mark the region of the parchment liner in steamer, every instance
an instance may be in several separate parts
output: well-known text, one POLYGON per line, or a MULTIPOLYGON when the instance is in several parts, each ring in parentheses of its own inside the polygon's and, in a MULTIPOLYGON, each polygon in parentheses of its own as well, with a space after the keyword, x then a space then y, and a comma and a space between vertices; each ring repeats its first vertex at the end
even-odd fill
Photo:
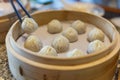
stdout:
MULTIPOLYGON (((39 37, 40 41, 41 40, 43 44, 43 46, 50 45, 51 45, 52 42, 55 37, 59 35, 65 30, 70 27, 72 26, 70 25, 74 22, 72 21, 62 21, 61 24, 62 22, 63 29, 61 33, 53 34, 48 33, 47 30, 47 24, 39 27, 34 33, 31 33, 39 37)), ((96 26, 91 24, 86 23, 86 32, 82 34, 79 34, 78 37, 78 41, 71 43, 70 42, 69 50, 68 51, 63 53, 58 53, 58 57, 66 57, 66 53, 68 53, 70 51, 71 51, 76 48, 82 50, 85 54, 89 54, 87 53, 87 49, 89 42, 87 39, 87 36, 90 30, 93 30, 91 29, 96 28, 96 26)), ((23 34, 22 36, 18 38, 17 42, 19 45, 24 47, 24 42, 28 35, 27 34, 23 34)), ((110 43, 110 42, 109 38, 105 35, 105 37, 104 42, 107 47, 110 43)))

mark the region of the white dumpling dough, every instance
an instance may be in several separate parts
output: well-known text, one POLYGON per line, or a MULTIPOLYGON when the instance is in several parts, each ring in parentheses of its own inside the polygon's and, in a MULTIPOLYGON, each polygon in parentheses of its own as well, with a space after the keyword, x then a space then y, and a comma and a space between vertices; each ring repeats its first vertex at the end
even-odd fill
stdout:
POLYGON ((87 50, 88 53, 92 53, 103 49, 107 47, 105 45, 102 41, 98 40, 94 40, 94 41, 89 43, 87 50))
POLYGON ((77 41, 78 39, 78 34, 76 30, 72 28, 68 28, 61 34, 64 36, 70 41, 68 42, 72 42, 70 43, 77 41))
POLYGON ((53 47, 49 46, 47 46, 43 47, 40 51, 40 55, 42 55, 53 56, 57 56, 57 52, 56 51, 53 47))
POLYGON ((62 26, 61 22, 55 19, 51 21, 50 21, 47 26, 47 31, 52 34, 58 33, 62 31, 62 26))
POLYGON ((73 22, 72 25, 72 26, 78 33, 79 34, 85 33, 86 29, 85 23, 80 20, 77 20, 73 22))
POLYGON ((29 34, 33 32, 37 29, 38 29, 38 24, 31 18, 25 18, 22 23, 21 26, 24 32, 29 34))
POLYGON ((26 40, 24 44, 24 46, 25 48, 34 52, 38 52, 42 47, 42 43, 38 37, 33 35, 30 35, 26 40))
POLYGON ((95 28, 89 32, 88 36, 87 40, 88 38, 88 42, 89 40, 90 42, 95 40, 99 40, 104 41, 105 34, 104 36, 104 33, 99 29, 95 28))
POLYGON ((65 37, 61 35, 58 36, 53 40, 52 45, 54 49, 55 47, 55 49, 58 53, 67 51, 69 48, 69 40, 65 37))
POLYGON ((75 49, 72 51, 67 53, 67 57, 72 57, 83 56, 86 54, 84 53, 80 50, 76 49, 75 49))

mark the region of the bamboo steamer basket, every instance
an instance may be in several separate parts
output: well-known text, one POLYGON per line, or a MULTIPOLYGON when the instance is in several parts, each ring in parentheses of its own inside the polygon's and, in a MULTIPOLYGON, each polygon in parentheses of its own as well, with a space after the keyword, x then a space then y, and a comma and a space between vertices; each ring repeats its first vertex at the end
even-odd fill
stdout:
POLYGON ((112 80, 113 77, 116 69, 119 53, 119 49, 120 45, 119 44, 120 40, 119 35, 116 29, 110 22, 105 19, 101 17, 96 16, 88 13, 71 11, 59 10, 61 11, 51 11, 37 12, 32 15, 33 17, 39 25, 47 24, 47 23, 53 19, 57 19, 61 21, 65 20, 73 20, 80 19, 85 22, 96 25, 97 26, 108 36, 111 42, 111 43, 108 47, 103 50, 96 52, 95 53, 86 55, 86 56, 74 58, 58 58, 54 57, 40 56, 30 51, 25 49, 17 44, 16 41, 23 33, 22 29, 21 31, 20 23, 17 21, 13 24, 7 35, 6 40, 6 44, 8 57, 9 65, 11 72, 16 79, 19 80, 112 80))
MULTIPOLYGON (((15 13, 14 12, 10 12, 12 13, 6 14, 4 16, 4 13, 1 17, 0 15, 0 43, 4 43, 5 42, 5 38, 8 31, 11 26, 17 19, 17 17, 15 13)), ((30 11, 30 5, 28 1, 23 1, 26 3, 24 5, 27 10, 30 11)), ((22 15, 23 17, 24 15, 24 13, 20 8, 19 11, 22 15)), ((7 9, 7 6, 4 7, 7 9)))

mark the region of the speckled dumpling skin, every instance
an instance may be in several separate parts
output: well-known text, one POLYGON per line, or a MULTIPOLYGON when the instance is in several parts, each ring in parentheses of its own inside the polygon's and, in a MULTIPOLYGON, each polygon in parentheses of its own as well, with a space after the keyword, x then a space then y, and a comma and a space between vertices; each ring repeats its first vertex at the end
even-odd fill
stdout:
POLYGON ((81 34, 85 33, 86 29, 85 23, 80 20, 77 20, 73 22, 71 26, 73 28, 79 33, 77 34, 81 34))
POLYGON ((52 34, 58 33, 62 31, 62 25, 60 21, 55 19, 51 21, 50 21, 47 26, 47 31, 52 34))
POLYGON ((79 49, 75 49, 67 53, 67 57, 75 57, 84 56, 86 54, 84 53, 80 50, 79 49))
POLYGON ((102 49, 106 48, 105 44, 101 41, 99 40, 95 40, 91 42, 90 42, 88 46, 87 51, 89 53, 91 53, 102 50, 102 49))
POLYGON ((46 46, 42 48, 39 53, 41 54, 39 55, 51 56, 57 56, 57 52, 56 51, 53 47, 49 46, 46 46))
POLYGON ((65 37, 61 35, 57 36, 53 41, 52 44, 53 48, 55 48, 58 53, 67 51, 69 48, 69 40, 65 37))
POLYGON ((90 42, 96 40, 104 41, 105 36, 104 33, 99 29, 95 28, 93 29, 89 32, 88 36, 87 40, 88 38, 88 42, 89 40, 90 42))
POLYGON ((42 47, 42 43, 38 37, 33 35, 30 35, 27 39, 24 44, 24 47, 29 50, 34 52, 38 52, 42 47))
POLYGON ((72 28, 68 28, 61 34, 66 37, 69 41, 69 42, 73 43, 71 42, 76 42, 78 39, 78 34, 76 30, 72 28))
POLYGON ((25 18, 22 23, 21 25, 21 29, 22 28, 24 32, 29 34, 33 32, 38 29, 38 24, 33 20, 35 19, 29 18, 25 18))

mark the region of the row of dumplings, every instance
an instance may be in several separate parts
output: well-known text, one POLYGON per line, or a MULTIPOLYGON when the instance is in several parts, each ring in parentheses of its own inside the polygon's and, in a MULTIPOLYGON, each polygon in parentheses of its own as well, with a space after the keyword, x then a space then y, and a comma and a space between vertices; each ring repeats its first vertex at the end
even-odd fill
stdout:
MULTIPOLYGON (((47 46, 43 47, 42 44, 42 43, 39 38, 34 35, 30 35, 25 42, 24 45, 25 48, 34 52, 38 52, 42 55, 57 56, 58 53, 64 52, 68 50, 69 50, 69 42, 74 42, 78 40, 78 34, 81 34, 85 32, 86 28, 85 23, 79 20, 76 20, 76 21, 72 23, 72 27, 70 28, 69 28, 62 33, 62 35, 57 36, 53 41, 51 45, 52 46, 47 46)), ((90 44, 88 46, 87 52, 90 53, 103 49, 105 46, 103 42, 101 41, 104 41, 104 33, 100 30, 96 28, 92 29, 88 35, 88 39, 90 42, 90 44)), ((48 22, 47 28, 49 33, 53 34, 58 33, 62 31, 62 23, 61 25, 60 21, 56 20, 52 20, 49 24, 48 22)), ((34 32, 37 27, 36 28, 37 24, 38 23, 34 24, 36 23, 30 18, 31 19, 27 18, 28 19, 25 19, 22 25, 22 29, 27 33, 29 34, 30 33, 34 32), (26 28, 24 27, 27 26, 26 28), (29 25, 31 26, 28 26, 29 25), (33 28, 35 29, 32 29, 33 28)), ((67 53, 68 58, 69 57, 76 56, 84 55, 86 54, 81 51, 82 50, 75 49, 74 50, 67 53)))
MULTIPOLYGON (((71 27, 65 30, 62 34, 64 36, 70 41, 68 42, 74 42, 78 40, 78 34, 82 34, 85 33, 86 29, 86 26, 84 22, 80 20, 78 20, 74 21, 71 25, 71 27)), ((52 21, 48 23, 47 28, 48 32, 52 34, 58 33, 62 31, 62 23, 61 25, 60 21, 56 20, 52 20, 52 21)), ((104 34, 100 29, 94 28, 93 31, 92 29, 88 35, 88 41, 91 41, 89 42, 96 40, 97 39, 103 41, 104 41, 104 36, 105 38, 104 34)))
POLYGON ((74 42, 78 40, 78 34, 81 34, 85 32, 86 28, 85 23, 79 20, 77 20, 71 24, 71 27, 70 27, 64 31, 63 32, 62 31, 63 29, 63 27, 60 21, 55 19, 51 21, 50 21, 47 26, 47 29, 50 34, 54 34, 62 32, 63 36, 64 36, 68 39, 70 43, 74 42))
MULTIPOLYGON (((58 56, 58 53, 56 52, 61 51, 66 51, 64 50, 68 49, 69 45, 69 41, 67 40, 68 39, 61 35, 59 38, 58 36, 57 40, 58 38, 62 40, 63 40, 62 43, 62 45, 64 41, 65 44, 61 46, 57 46, 56 44, 56 39, 55 40, 55 43, 53 43, 53 45, 52 43, 53 47, 51 46, 47 46, 43 47, 41 42, 38 37, 37 37, 33 35, 32 35, 28 37, 24 44, 24 47, 28 49, 29 50, 36 52, 40 51, 39 54, 41 55, 54 56, 58 56), (66 44, 67 42, 67 46, 66 44)), ((84 55, 83 54, 80 50, 77 49, 73 50, 70 54, 69 52, 68 57, 73 56, 82 55, 80 54, 84 55)))
MULTIPOLYGON (((49 33, 53 34, 61 32, 63 28, 61 22, 59 20, 55 19, 51 21, 50 21, 47 26, 48 30, 49 33)), ((78 34, 84 33, 86 28, 85 25, 85 23, 80 20, 77 20, 73 22, 71 26, 73 28, 78 32, 78 34)))
MULTIPOLYGON (((53 56, 58 56, 58 53, 63 52, 69 49, 69 41, 65 37, 61 35, 55 38, 51 46, 45 46, 43 47, 41 42, 39 38, 33 35, 32 35, 28 37, 24 44, 24 46, 25 48, 34 52, 39 52, 41 56, 42 55, 53 56)), ((92 53, 105 48, 106 47, 102 41, 98 40, 93 40, 95 41, 90 42, 88 46, 87 51, 88 53, 92 53)), ((86 55, 86 53, 84 53, 80 50, 78 49, 74 49, 74 50, 67 53, 67 57, 73 57, 86 55)))

